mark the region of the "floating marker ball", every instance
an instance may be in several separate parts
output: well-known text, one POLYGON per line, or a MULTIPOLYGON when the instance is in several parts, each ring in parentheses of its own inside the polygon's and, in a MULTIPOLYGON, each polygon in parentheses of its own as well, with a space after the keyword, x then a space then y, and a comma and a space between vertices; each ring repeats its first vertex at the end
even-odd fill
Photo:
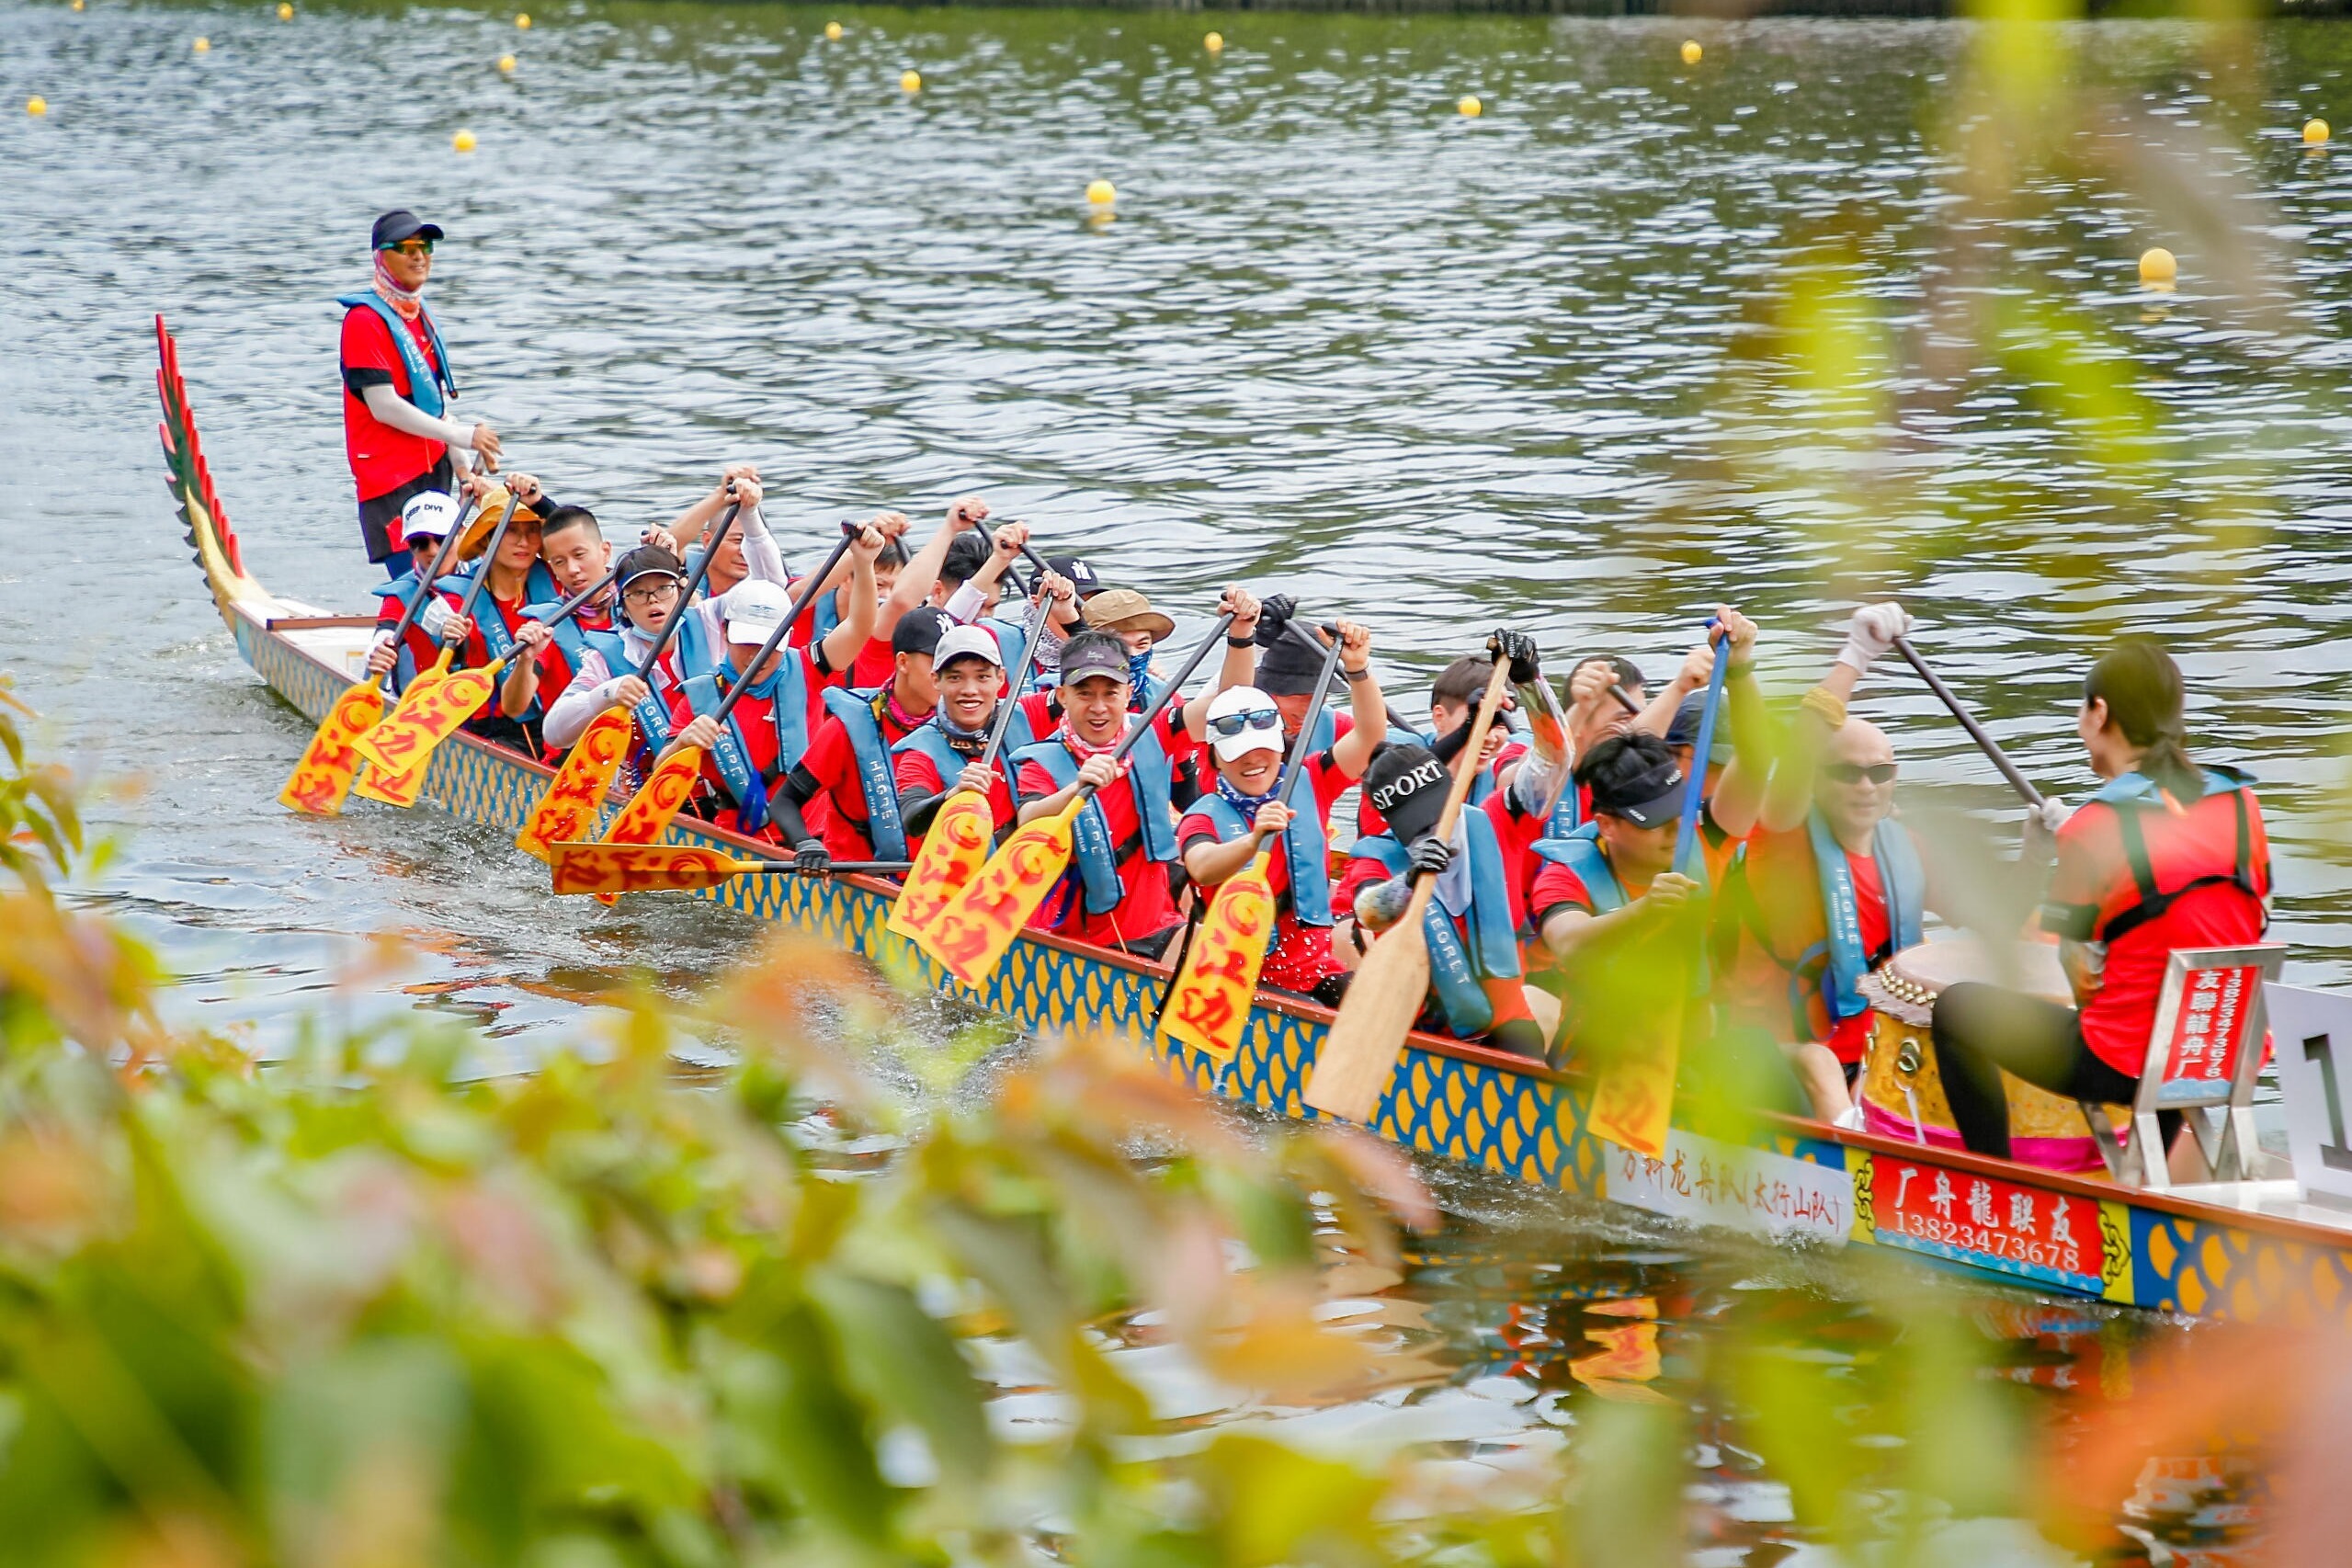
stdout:
POLYGON ((2173 253, 2164 247, 2152 247, 2142 254, 2139 261, 2139 275, 2142 282, 2170 284, 2177 278, 2177 262, 2173 253))
POLYGON ((1209 52, 1215 53, 1221 51, 1224 45, 1224 41, 1221 33, 1216 31, 1210 31, 1204 36, 1204 47, 1209 52))
POLYGON ((2325 119, 2314 118, 2307 121, 2302 129, 2301 138, 2305 144, 2312 146, 2324 145, 2330 141, 2331 128, 2325 119))
POLYGON ((280 4, 277 7, 277 14, 279 20, 283 21, 292 19, 294 13, 294 6, 286 0, 280 0, 280 4))
POLYGON ((1685 65, 1694 65, 1699 62, 1703 56, 1703 51, 1699 43, 1695 40, 1686 40, 1680 47, 1680 57, 1685 65))
POLYGON ((29 116, 41 117, 46 115, 48 108, 45 97, 35 94, 27 100, 26 110, 29 116))
POLYGON ((452 142, 453 149, 460 153, 469 153, 474 151, 477 144, 475 135, 469 130, 460 130, 454 136, 452 142))
POLYGON ((517 57, 510 53, 501 56, 497 62, 497 69, 503 74, 510 74, 517 69, 517 57))
POLYGON ((829 40, 837 40, 842 38, 844 29, 839 22, 828 22, 824 28, 824 37, 829 40))
POLYGON ((71 9, 75 12, 82 12, 85 8, 85 0, 71 0, 71 9))
POLYGON ((193 42, 193 52, 199 54, 208 53, 210 49, 209 37, 198 37, 193 42))
POLYGON ((1086 200, 1096 206, 1108 206, 1116 200, 1116 190, 1112 181, 1098 178, 1090 182, 1085 188, 1086 200))
POLYGON ((515 25, 518 29, 528 30, 532 25, 531 17, 527 13, 518 13, 515 19, 515 25))
POLYGON ((1483 104, 1475 95, 1465 95, 1458 100, 1457 108, 1460 114, 1465 117, 1475 118, 1483 114, 1483 104))
POLYGON ((918 72, 910 69, 904 72, 900 80, 900 85, 903 92, 911 94, 920 92, 922 85, 922 80, 918 72))

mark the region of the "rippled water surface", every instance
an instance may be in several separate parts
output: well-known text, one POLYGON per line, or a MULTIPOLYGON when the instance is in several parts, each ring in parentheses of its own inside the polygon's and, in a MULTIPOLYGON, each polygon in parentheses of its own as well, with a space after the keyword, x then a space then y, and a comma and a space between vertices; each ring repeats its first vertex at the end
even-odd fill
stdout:
MULTIPOLYGON (((514 460, 619 523, 667 517, 731 458, 761 462, 789 544, 878 504, 928 515, 967 489, 1194 615, 1232 578, 1283 586, 1374 625, 1391 688, 1405 692, 1499 619, 1529 626, 1557 653, 1619 648, 1662 676, 1720 597, 1764 621, 1768 677, 1791 692, 1816 678, 1857 597, 1899 592, 1921 619, 1917 640, 2046 786, 2086 790, 2068 706, 2091 647, 2126 625, 2166 634, 2192 677, 2198 745, 2263 778, 2280 857, 2281 925, 2304 979, 2344 978, 2346 856, 2335 844, 2351 490, 2341 456, 2351 169, 2296 140, 2306 115, 2352 119, 2352 32, 2275 26, 2210 71, 2182 28, 2118 22, 2084 32, 2086 131, 2012 215, 1954 219, 1967 136, 1942 119, 1971 40, 1959 24, 1706 23, 1700 66, 1676 58, 1687 24, 1226 14, 1221 58, 1182 15, 573 5, 519 33, 505 13, 362 6, 60 5, 0 5, 0 651, 78 762, 142 786, 101 813, 132 834, 100 890, 187 972, 186 1015, 271 1042, 378 930, 403 932, 413 964, 337 1005, 450 1008, 491 1024, 517 1066, 635 964, 686 988, 744 950, 751 929, 703 907, 558 908, 499 835, 419 813, 291 820, 271 801, 306 727, 255 682, 199 592, 156 479, 150 321, 174 322, 224 502, 263 580, 315 603, 356 607, 366 584, 338 437, 333 295, 363 284, 368 219, 408 204, 448 227, 433 295, 475 414, 500 426, 514 460), (1844 429, 1766 366, 1791 263, 1872 317, 1844 429), (2131 473, 2099 469, 2098 400, 2030 351, 2062 331, 2029 314, 2006 358, 1966 351, 1967 313, 2017 306, 2028 286, 2065 309, 2084 362, 2130 372, 2131 473), (2159 242, 2183 257, 2177 293, 2141 290, 2131 258, 2159 242), (1091 216, 1081 190, 1116 181, 1116 220, 1091 216)), ((1880 671, 1863 708, 1895 731, 1915 801, 2003 807, 1999 782, 1911 677, 1880 671)), ((1484 1312, 1551 1313, 1535 1276, 1501 1267, 1421 1277, 1449 1365, 1510 1358, 1484 1312)))

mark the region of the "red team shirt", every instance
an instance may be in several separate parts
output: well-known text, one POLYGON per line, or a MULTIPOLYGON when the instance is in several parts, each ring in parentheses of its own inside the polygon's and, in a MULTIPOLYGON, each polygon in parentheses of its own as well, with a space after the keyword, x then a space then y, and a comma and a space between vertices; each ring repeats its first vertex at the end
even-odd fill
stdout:
MULTIPOLYGON (((824 838, 831 857, 840 860, 871 859, 873 853, 869 829, 869 815, 858 775, 855 749, 846 728, 828 711, 799 763, 823 788, 823 793, 807 803, 812 810, 825 801, 824 838)), ((893 744, 912 731, 894 723, 890 705, 885 703, 880 727, 885 744, 893 744)))
MULTIPOLYGON (((1268 879, 1278 896, 1277 937, 1261 971, 1261 982, 1301 994, 1311 992, 1320 981, 1344 969, 1330 951, 1330 927, 1301 926, 1285 897, 1291 884, 1286 846, 1278 835, 1267 842, 1270 851, 1268 879)), ((1301 767, 1317 819, 1327 823, 1332 806, 1354 781, 1342 772, 1328 750, 1307 758, 1301 767)), ((1216 828, 1206 814, 1196 811, 1184 816, 1177 829, 1179 858, 1194 844, 1205 838, 1217 843, 1216 828)), ((1334 915, 1346 912, 1334 892, 1334 915)), ((1340 734, 1346 733, 1346 719, 1342 716, 1340 734)), ((1326 869, 1317 868, 1318 874, 1328 876, 1326 869)))
MULTIPOLYGON (((1047 899, 1036 923, 1079 941, 1108 946, 1150 937, 1177 924, 1178 916, 1170 886, 1169 868, 1149 858, 1138 835, 1139 820, 1131 779, 1125 774, 1093 797, 1100 806, 1114 846, 1136 839, 1134 846, 1119 863, 1124 896, 1114 908, 1098 915, 1086 912, 1074 867, 1064 894, 1047 899), (1047 915, 1059 903, 1067 906, 1058 922, 1047 915)), ((1172 704, 1153 722, 1172 769, 1192 760, 1199 747, 1183 726, 1181 707, 1172 704)), ((1023 762, 1017 777, 1017 788, 1024 801, 1050 796, 1061 788, 1041 764, 1023 762)))
MULTIPOLYGON (((746 696, 737 704, 731 716, 743 735, 750 764, 767 779, 778 776, 778 738, 770 700, 746 696)), ((803 720, 812 742, 829 714, 823 705, 822 693, 827 687, 843 684, 841 676, 820 671, 820 657, 785 653, 785 657, 801 657, 807 711, 803 720)), ((733 799, 713 753, 706 753, 701 766, 705 790, 722 801, 733 799)), ((674 691, 669 703, 673 735, 697 717, 682 688, 674 691)), ((802 813, 805 824, 812 833, 824 834, 827 813, 821 801, 812 801, 802 813)), ((773 842, 778 839, 772 824, 762 830, 762 835, 773 842)))
MULTIPOLYGON (((443 443, 394 429, 380 421, 347 383, 343 391, 347 455, 361 502, 381 495, 432 470, 447 450, 443 443)), ((393 389, 406 400, 412 389, 406 364, 381 316, 373 309, 358 306, 348 311, 341 332, 340 362, 347 369, 376 369, 390 373, 393 389)), ((438 368, 422 316, 405 324, 426 363, 438 368)), ((389 522, 390 541, 396 550, 404 544, 397 517, 389 522)))

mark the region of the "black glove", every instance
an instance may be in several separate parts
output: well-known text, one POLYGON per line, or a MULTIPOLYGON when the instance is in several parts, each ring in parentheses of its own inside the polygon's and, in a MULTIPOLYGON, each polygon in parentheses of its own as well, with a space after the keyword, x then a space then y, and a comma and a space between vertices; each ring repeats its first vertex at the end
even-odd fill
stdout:
POLYGON ((1261 600, 1259 616, 1253 639, 1259 647, 1271 647, 1282 638, 1287 623, 1296 612, 1297 605, 1294 597, 1286 594, 1276 594, 1261 600))
POLYGON ((794 866, 796 873, 804 875, 822 874, 830 869, 831 859, 828 848, 822 839, 812 837, 801 840, 795 846, 794 866))
POLYGON ((1548 1055, 1541 1028, 1531 1019, 1519 1018, 1506 1021, 1492 1029, 1486 1042, 1495 1048, 1537 1062, 1545 1062, 1548 1055))
POLYGON ((1413 873, 1441 873, 1449 866, 1452 854, 1451 846, 1446 841, 1433 835, 1423 838, 1412 846, 1407 857, 1409 868, 1413 873))
POLYGON ((1490 639, 1487 647, 1490 657, 1495 663, 1508 662, 1510 681, 1516 685, 1530 685, 1540 678, 1538 645, 1530 636, 1505 627, 1496 631, 1490 639))

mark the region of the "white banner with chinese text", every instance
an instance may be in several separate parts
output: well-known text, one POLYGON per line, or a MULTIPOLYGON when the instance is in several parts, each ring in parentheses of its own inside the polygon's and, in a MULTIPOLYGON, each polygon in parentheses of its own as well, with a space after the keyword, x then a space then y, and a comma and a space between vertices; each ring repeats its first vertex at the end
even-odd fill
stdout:
POLYGON ((1776 1240, 1801 1234, 1843 1246, 1850 1234, 1855 1214, 1854 1183, 1846 1169, 1717 1142, 1678 1128, 1670 1131, 1664 1158, 1653 1158, 1604 1141, 1604 1196, 1610 1200, 1669 1217, 1744 1231, 1776 1240))

